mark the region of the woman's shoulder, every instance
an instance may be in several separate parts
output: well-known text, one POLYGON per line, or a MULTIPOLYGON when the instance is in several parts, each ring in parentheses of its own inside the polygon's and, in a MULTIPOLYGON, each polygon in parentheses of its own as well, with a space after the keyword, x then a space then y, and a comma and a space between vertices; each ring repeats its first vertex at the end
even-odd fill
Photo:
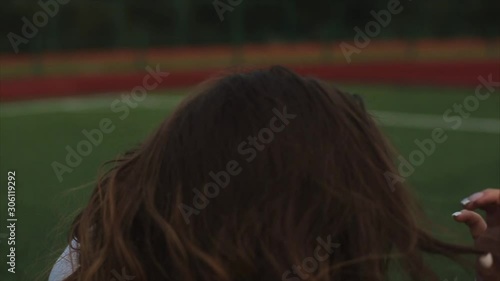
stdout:
POLYGON ((79 243, 73 238, 70 245, 67 246, 64 251, 61 255, 57 260, 52 269, 49 276, 49 281, 62 281, 72 274, 79 266, 78 261, 79 255, 78 251, 79 247, 79 243))

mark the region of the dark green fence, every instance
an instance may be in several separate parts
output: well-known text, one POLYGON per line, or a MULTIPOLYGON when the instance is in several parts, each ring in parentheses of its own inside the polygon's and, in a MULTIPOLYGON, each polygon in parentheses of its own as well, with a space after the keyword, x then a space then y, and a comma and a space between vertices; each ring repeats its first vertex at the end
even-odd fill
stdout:
MULTIPOLYGON (((305 41, 330 41, 354 38, 354 26, 363 26, 374 19, 371 11, 378 12, 398 0, 369 0, 347 1, 321 0, 137 0, 24 0, 1 0, 2 35, 0 49, 1 53, 30 52, 111 48, 139 48, 184 45, 219 44, 239 44, 248 42, 305 41), (25 37, 26 21, 34 25, 39 30, 25 37), (46 24, 37 27, 36 22, 45 23, 42 13, 47 15, 46 24), (224 10, 222 22, 217 9, 224 10)), ((494 0, 458 1, 452 0, 402 0, 398 3, 402 8, 401 12, 392 16, 390 22, 379 34, 379 38, 461 37, 467 36, 492 38, 499 36, 500 18, 497 14, 500 7, 500 1, 494 0)))

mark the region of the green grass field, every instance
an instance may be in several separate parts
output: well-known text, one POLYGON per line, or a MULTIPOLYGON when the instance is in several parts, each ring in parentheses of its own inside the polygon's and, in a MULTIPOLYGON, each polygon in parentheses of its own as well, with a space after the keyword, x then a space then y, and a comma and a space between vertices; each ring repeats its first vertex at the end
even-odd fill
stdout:
MULTIPOLYGON (((0 174, 1 198, 0 235, 6 233, 7 206, 6 191, 8 171, 16 170, 16 275, 8 273, 6 261, 7 242, 4 236, 0 237, 0 280, 46 280, 47 271, 65 246, 65 238, 68 224, 76 212, 85 203, 100 165, 141 141, 172 111, 187 91, 178 90, 165 93, 152 93, 135 108, 131 109, 128 117, 122 121, 109 107, 117 95, 98 96, 87 98, 82 98, 6 103, 0 105, 0 174), (66 155, 65 146, 76 147, 77 143, 85 138, 80 131, 95 129, 103 118, 111 119, 116 128, 112 133, 104 135, 102 143, 94 148, 71 173, 64 174, 62 183, 58 180, 50 164, 55 161, 63 163, 66 155)), ((474 89, 433 88, 429 87, 375 86, 345 85, 341 88, 363 95, 368 108, 384 118, 380 120, 384 130, 405 158, 417 148, 414 139, 430 138, 434 126, 446 128, 447 141, 437 145, 434 153, 426 157, 424 163, 415 167, 415 172, 407 179, 431 218, 442 229, 439 236, 450 241, 470 243, 466 228, 453 222, 450 214, 460 209, 459 201, 464 197, 485 187, 500 187, 500 96, 497 89, 487 100, 481 101, 477 110, 470 112, 470 117, 462 120, 463 124, 456 130, 449 129, 449 124, 443 121, 443 113, 457 103, 474 94, 474 89)), ((432 261, 442 275, 443 280, 472 280, 471 276, 448 262, 438 259, 432 261)))

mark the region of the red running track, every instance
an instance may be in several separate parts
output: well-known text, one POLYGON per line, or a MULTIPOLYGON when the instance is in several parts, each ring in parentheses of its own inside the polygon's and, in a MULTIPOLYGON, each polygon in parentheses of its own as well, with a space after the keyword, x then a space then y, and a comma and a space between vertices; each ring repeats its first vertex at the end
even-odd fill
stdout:
MULTIPOLYGON (((500 81, 500 60, 479 62, 461 61, 447 62, 399 62, 328 65, 324 65, 297 67, 291 67, 301 74, 313 76, 326 80, 338 82, 398 84, 409 85, 427 85, 473 87, 479 84, 478 76, 488 77, 492 73, 494 81, 500 81)), ((0 100, 5 101, 92 94, 97 93, 131 91, 134 87, 142 85, 142 81, 147 72, 142 73, 77 76, 60 76, 28 78, 5 80, 0 81, 0 100)), ((213 70, 171 72, 156 89, 178 88, 192 86, 218 74, 222 70, 215 69, 213 70)))

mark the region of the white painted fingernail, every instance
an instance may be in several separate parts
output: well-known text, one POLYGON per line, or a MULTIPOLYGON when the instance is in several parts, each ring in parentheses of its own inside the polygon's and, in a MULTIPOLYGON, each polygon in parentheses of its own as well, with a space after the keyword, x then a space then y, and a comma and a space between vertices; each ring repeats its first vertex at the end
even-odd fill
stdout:
POLYGON ((465 206, 471 202, 469 199, 470 198, 466 198, 462 200, 461 203, 464 207, 465 206))
POLYGON ((491 268, 493 265, 493 257, 491 253, 488 253, 479 257, 479 261, 482 267, 486 268, 487 269, 491 268))
POLYGON ((462 200, 461 203, 464 207, 465 206, 470 203, 482 197, 485 194, 482 192, 477 192, 479 193, 475 193, 468 197, 462 200))
POLYGON ((468 199, 472 202, 482 197, 484 194, 483 192, 480 192, 476 193, 468 197, 468 199))
POLYGON ((462 214, 463 213, 459 211, 454 213, 453 212, 452 217, 456 217, 462 214))

